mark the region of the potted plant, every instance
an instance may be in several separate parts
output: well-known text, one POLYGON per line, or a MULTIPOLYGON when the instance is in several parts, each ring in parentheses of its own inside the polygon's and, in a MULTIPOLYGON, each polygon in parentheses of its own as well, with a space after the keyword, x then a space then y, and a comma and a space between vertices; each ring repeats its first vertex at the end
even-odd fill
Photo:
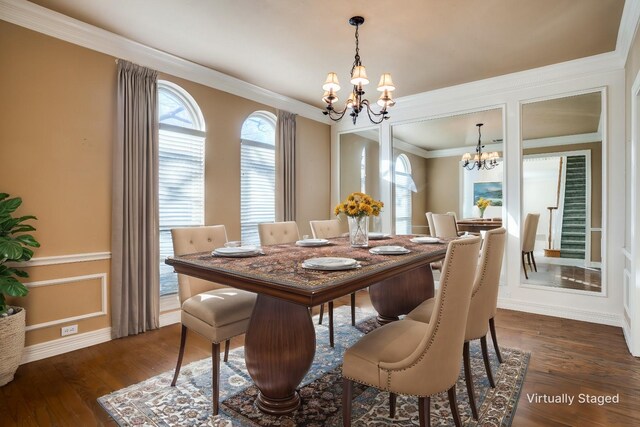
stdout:
POLYGON ((34 255, 30 247, 40 247, 39 243, 28 233, 36 229, 25 222, 37 218, 31 215, 16 217, 12 215, 22 203, 22 199, 18 197, 12 198, 6 193, 0 193, 0 341, 2 345, 0 351, 0 386, 4 385, 12 380, 20 362, 25 340, 25 310, 19 307, 9 306, 7 300, 7 296, 16 297, 27 296, 28 288, 17 279, 28 277, 28 273, 15 267, 17 263, 28 261, 34 255))

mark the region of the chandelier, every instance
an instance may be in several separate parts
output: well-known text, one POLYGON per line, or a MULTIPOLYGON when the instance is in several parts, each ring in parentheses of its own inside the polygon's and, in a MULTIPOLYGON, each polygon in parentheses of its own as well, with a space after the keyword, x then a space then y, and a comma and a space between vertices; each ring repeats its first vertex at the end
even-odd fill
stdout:
POLYGON ((370 121, 375 124, 379 124, 384 120, 389 118, 387 109, 396 104, 392 97, 392 93, 395 89, 391 77, 391 73, 384 73, 381 77, 377 89, 381 94, 377 102, 381 109, 377 113, 372 110, 369 100, 362 98, 365 93, 364 88, 369 82, 367 77, 365 68, 362 64, 359 54, 359 26, 364 23, 364 18, 360 16, 356 16, 349 19, 349 24, 355 26, 355 55, 354 62, 351 69, 351 78, 350 83, 354 86, 346 101, 344 108, 340 110, 336 109, 333 105, 339 100, 336 94, 340 89, 337 74, 333 72, 328 73, 327 78, 323 86, 324 94, 322 100, 327 104, 322 114, 328 115, 333 121, 340 121, 349 109, 354 126, 356 123, 359 113, 366 109, 370 121))
POLYGON ((484 147, 481 142, 481 128, 484 124, 482 123, 475 124, 478 128, 478 141, 475 154, 472 161, 471 154, 467 153, 463 155, 461 160, 464 162, 462 166, 468 170, 478 169, 479 170, 490 170, 497 166, 499 156, 497 152, 488 153, 486 152, 481 152, 484 147))

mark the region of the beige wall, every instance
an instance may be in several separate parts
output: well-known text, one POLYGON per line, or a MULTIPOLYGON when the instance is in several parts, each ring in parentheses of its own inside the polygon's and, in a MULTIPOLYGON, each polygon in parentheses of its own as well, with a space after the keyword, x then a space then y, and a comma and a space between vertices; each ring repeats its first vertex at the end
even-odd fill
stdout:
POLYGON ((359 192, 361 188, 361 161, 362 149, 366 147, 366 172, 365 187, 366 193, 375 199, 380 200, 379 144, 378 141, 372 140, 353 133, 340 134, 340 200, 344 200, 348 195, 354 192, 359 192))
MULTIPOLYGON (((116 111, 116 66, 114 58, 0 21, 0 91, 3 95, 0 111, 0 191, 24 198, 24 204, 18 213, 38 216, 36 237, 42 244, 35 257, 110 252, 111 165, 116 111)), ((273 108, 172 76, 160 75, 161 79, 169 80, 181 86, 191 94, 202 109, 207 129, 206 154, 205 221, 209 224, 225 224, 232 240, 240 237, 240 172, 240 130, 245 117, 257 110, 276 112, 273 108)), ((310 234, 308 220, 328 216, 330 211, 330 126, 299 117, 297 123, 298 159, 298 220, 302 234, 310 234)), ((94 312, 101 306, 100 280, 92 278, 78 281, 34 288, 28 297, 16 302, 28 309, 27 324, 31 325, 94 312)), ((79 276, 110 273, 109 260, 30 267, 31 281, 71 280, 79 276)), ((63 324, 27 332, 27 346, 58 338, 63 324)), ((80 333, 108 327, 111 323, 107 314, 77 321, 80 333)))

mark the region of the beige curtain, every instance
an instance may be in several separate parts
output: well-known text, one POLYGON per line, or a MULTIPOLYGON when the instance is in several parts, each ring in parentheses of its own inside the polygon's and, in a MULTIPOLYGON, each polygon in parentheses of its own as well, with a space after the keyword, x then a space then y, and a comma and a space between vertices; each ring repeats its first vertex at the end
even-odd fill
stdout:
POLYGON ((116 338, 136 334, 159 327, 159 288, 158 185, 158 126, 157 103, 157 72, 119 59, 117 70, 118 87, 117 104, 117 135, 113 156, 112 239, 111 291, 112 337, 116 338))
POLYGON ((277 124, 277 139, 276 144, 277 160, 276 216, 278 221, 296 221, 296 215, 296 114, 284 111, 278 111, 277 124))

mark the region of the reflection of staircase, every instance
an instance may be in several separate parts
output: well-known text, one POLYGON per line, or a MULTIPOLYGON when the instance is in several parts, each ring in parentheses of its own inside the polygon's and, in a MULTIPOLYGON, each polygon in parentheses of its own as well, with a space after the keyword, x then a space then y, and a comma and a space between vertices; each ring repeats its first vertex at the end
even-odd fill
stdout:
POLYGON ((566 258, 585 259, 586 225, 586 160, 585 156, 567 156, 565 188, 564 207, 561 240, 561 257, 566 258))

